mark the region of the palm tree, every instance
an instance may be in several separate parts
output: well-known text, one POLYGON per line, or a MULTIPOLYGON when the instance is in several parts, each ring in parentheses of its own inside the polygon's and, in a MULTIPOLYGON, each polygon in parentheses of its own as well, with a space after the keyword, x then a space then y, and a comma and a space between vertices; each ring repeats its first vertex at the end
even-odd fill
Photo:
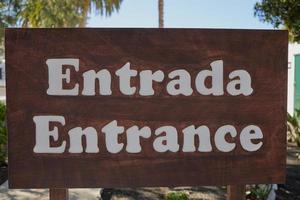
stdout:
POLYGON ((0 61, 4 50, 3 39, 4 41, 4 28, 12 26, 33 27, 38 27, 42 28, 51 27, 85 27, 88 19, 88 15, 92 10, 97 14, 109 16, 115 11, 119 10, 122 0, 0 0, 0 61))
POLYGON ((97 14, 101 13, 99 14, 103 15, 105 11, 105 15, 107 16, 110 16, 114 11, 118 11, 120 7, 122 0, 82 0, 82 7, 81 5, 82 11, 82 15, 83 17, 81 21, 80 22, 79 27, 85 27, 88 17, 88 13, 92 11, 93 9, 97 14))
POLYGON ((120 7, 122 0, 59 0, 24 0, 21 8, 18 14, 19 21, 23 27, 83 27, 87 25, 88 14, 95 10, 96 14, 102 14, 111 15, 113 11, 117 11, 120 7))
POLYGON ((164 28, 164 0, 158 0, 158 5, 159 19, 159 28, 164 28))

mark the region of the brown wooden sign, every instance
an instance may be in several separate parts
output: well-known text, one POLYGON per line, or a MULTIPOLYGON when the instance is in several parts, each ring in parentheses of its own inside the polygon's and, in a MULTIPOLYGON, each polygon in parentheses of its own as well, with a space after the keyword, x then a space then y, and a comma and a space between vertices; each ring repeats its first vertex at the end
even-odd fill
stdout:
POLYGON ((286 134, 287 35, 287 31, 244 30, 170 29, 6 29, 6 36, 7 96, 9 141, 9 183, 11 188, 119 187, 214 185, 263 183, 279 183, 285 180, 286 134))

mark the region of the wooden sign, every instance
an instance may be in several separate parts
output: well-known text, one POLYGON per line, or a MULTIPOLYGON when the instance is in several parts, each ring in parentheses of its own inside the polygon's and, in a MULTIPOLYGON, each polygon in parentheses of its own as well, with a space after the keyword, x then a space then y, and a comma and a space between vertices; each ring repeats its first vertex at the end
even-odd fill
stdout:
POLYGON ((44 188, 178 186, 266 183, 280 183, 285 181, 287 71, 287 31, 249 30, 165 29, 6 29, 7 95, 9 143, 9 183, 11 188, 44 188))

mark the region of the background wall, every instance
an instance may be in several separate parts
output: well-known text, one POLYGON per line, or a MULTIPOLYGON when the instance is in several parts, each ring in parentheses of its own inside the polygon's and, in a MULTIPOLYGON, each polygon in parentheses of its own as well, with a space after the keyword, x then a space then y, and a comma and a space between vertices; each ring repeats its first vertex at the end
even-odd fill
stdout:
POLYGON ((295 56, 296 54, 300 54, 300 44, 293 43, 292 45, 290 42, 289 46, 288 59, 288 111, 291 115, 293 113, 294 107, 294 86, 295 78, 294 80, 295 64, 295 56))

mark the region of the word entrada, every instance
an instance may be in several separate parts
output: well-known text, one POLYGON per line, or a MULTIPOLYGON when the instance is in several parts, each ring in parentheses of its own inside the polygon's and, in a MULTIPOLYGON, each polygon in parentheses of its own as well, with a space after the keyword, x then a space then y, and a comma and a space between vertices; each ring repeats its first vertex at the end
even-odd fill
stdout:
MULTIPOLYGON (((263 144, 263 135, 262 131, 258 126, 250 124, 244 127, 239 133, 233 125, 221 125, 213 134, 207 125, 196 126, 192 124, 188 125, 181 130, 177 130, 175 126, 169 125, 159 127, 153 130, 145 124, 141 127, 133 125, 125 130, 125 127, 118 125, 118 119, 113 120, 102 127, 100 133, 95 129, 100 127, 75 127, 67 131, 69 140, 64 140, 60 137, 61 133, 57 125, 53 127, 53 123, 59 123, 63 126, 66 124, 64 115, 33 115, 33 121, 35 125, 36 137, 36 141, 33 151, 36 153, 99 153, 99 135, 104 133, 106 149, 110 153, 118 153, 124 150, 129 153, 140 153, 142 150, 141 141, 154 137, 153 144, 152 144, 154 151, 162 153, 165 152, 212 152, 215 145, 217 151, 224 152, 232 152, 239 143, 244 151, 251 152, 259 150, 263 144), (119 138, 122 134, 126 134, 126 143, 119 142, 119 138), (61 141, 61 145, 53 146, 50 145, 51 138, 56 142, 61 141), (182 134, 183 138, 183 144, 179 144, 178 134, 182 134), (234 138, 235 143, 228 141, 228 138, 234 138)), ((79 84, 71 73, 79 73, 79 59, 73 58, 66 59, 48 59, 46 62, 48 69, 48 88, 46 92, 48 95, 63 96, 78 96, 113 95, 112 89, 112 76, 116 76, 118 80, 120 93, 124 95, 133 95, 138 94, 142 96, 148 96, 155 95, 155 89, 152 85, 162 83, 166 78, 166 90, 168 94, 172 96, 178 95, 191 96, 194 92, 192 88, 196 88, 198 94, 217 96, 224 95, 225 91, 232 96, 242 95, 247 96, 251 95, 253 91, 251 84, 251 75, 245 70, 240 69, 229 72, 228 80, 224 81, 224 71, 223 60, 217 60, 210 63, 210 67, 199 71, 195 77, 191 77, 190 73, 184 69, 176 69, 167 73, 160 70, 142 70, 138 71, 132 68, 129 62, 122 66, 114 72, 105 69, 84 71, 82 74, 82 85, 79 84), (133 82, 140 85, 132 85, 131 79, 135 77, 139 77, 138 81, 133 82), (211 79, 211 84, 207 84, 207 79, 211 79), (196 87, 192 87, 192 81, 196 87), (96 85, 98 85, 98 91, 96 91, 96 85), (227 83, 225 87, 224 82, 227 83)))
MULTIPOLYGON (((102 69, 98 71, 92 70, 86 71, 82 74, 83 80, 83 86, 79 86, 79 82, 72 85, 73 88, 65 89, 63 83, 70 83, 72 78, 70 67, 72 67, 77 73, 79 70, 79 59, 48 59, 46 63, 48 67, 49 80, 48 78, 49 86, 47 93, 48 95, 69 96, 76 96, 81 95, 85 96, 106 95, 112 95, 112 91, 111 86, 113 73, 106 69, 102 69), (99 91, 96 91, 95 83, 99 84, 99 91), (81 94, 79 88, 82 88, 81 94)), ((193 94, 193 90, 191 85, 192 81, 191 75, 187 70, 181 69, 177 69, 172 71, 167 75, 161 70, 154 71, 150 70, 141 70, 138 74, 138 71, 130 68, 130 63, 128 62, 116 71, 115 74, 119 80, 119 89, 122 95, 133 95, 137 93, 137 87, 131 85, 131 79, 134 77, 139 76, 139 89, 138 94, 142 96, 150 96, 155 94, 153 87, 153 83, 160 83, 164 81, 164 79, 168 78, 168 82, 166 88, 167 93, 172 96, 175 95, 180 95, 189 96, 193 94)), ((217 96, 224 95, 224 89, 223 60, 217 60, 210 63, 211 69, 200 70, 194 81, 197 92, 202 95, 210 95, 217 96), (208 87, 205 83, 207 78, 211 79, 211 83, 208 87)), ((233 96, 240 95, 249 96, 253 91, 251 84, 251 75, 245 70, 234 70, 228 76, 230 80, 226 86, 226 90, 228 94, 233 96)))

